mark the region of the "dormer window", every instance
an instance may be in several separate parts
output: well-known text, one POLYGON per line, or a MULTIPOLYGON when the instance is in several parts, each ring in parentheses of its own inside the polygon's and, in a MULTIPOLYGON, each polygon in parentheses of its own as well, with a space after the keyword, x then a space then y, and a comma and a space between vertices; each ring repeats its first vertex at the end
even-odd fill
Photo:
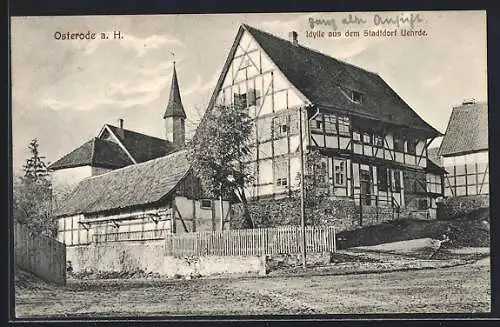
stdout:
POLYGON ((361 93, 357 91, 351 90, 351 94, 350 97, 353 102, 357 103, 361 103, 362 101, 362 95, 361 93))

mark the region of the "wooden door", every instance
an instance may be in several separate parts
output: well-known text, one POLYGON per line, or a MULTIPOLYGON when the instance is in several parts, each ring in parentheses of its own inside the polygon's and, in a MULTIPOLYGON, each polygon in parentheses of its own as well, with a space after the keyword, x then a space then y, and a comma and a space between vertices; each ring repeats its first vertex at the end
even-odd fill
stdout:
POLYGON ((363 205, 371 205, 371 175, 369 171, 367 170, 360 170, 360 189, 361 197, 360 202, 361 200, 363 205))

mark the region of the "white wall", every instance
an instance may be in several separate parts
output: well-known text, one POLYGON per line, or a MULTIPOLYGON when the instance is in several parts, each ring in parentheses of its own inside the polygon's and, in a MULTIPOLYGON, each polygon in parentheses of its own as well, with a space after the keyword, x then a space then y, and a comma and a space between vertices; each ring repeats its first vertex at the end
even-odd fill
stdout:
POLYGON ((67 186, 72 187, 76 186, 80 181, 87 177, 92 176, 92 167, 88 165, 84 166, 55 170, 52 174, 52 179, 54 187, 59 187, 59 186, 63 187, 67 186))
MULTIPOLYGON (((192 220, 195 215, 196 218, 196 231, 205 231, 212 230, 212 208, 201 208, 201 200, 192 200, 182 196, 176 196, 175 202, 178 209, 188 228, 189 233, 194 230, 192 228, 193 224, 192 220), (194 208, 194 215, 193 214, 193 206, 194 208)), ((216 230, 220 230, 220 223, 221 219, 220 210, 220 204, 218 200, 212 200, 213 209, 214 209, 215 224, 216 230)), ((223 201, 223 217, 227 220, 224 224, 225 229, 229 227, 228 219, 229 219, 228 213, 230 208, 229 201, 223 201)), ((184 232, 184 228, 181 223, 178 222, 176 228, 177 233, 184 232)))

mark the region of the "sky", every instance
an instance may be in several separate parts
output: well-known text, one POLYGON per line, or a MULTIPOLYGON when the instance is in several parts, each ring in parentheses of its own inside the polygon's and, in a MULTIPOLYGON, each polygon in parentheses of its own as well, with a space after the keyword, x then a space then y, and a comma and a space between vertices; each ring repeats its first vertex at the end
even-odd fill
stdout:
MULTIPOLYGON (((29 155, 28 144, 34 137, 39 140, 41 153, 47 162, 53 162, 97 135, 105 123, 117 125, 118 118, 124 119, 124 127, 153 136, 164 137, 163 115, 168 99, 173 63, 175 58, 181 94, 187 117, 186 127, 188 139, 201 119, 240 25, 244 23, 286 39, 291 31, 297 31, 300 44, 377 73, 427 122, 444 134, 452 108, 471 98, 487 102, 487 71, 486 16, 485 11, 424 11, 420 12, 307 13, 168 15, 13 17, 11 21, 12 134, 12 165, 14 173, 18 172, 29 155), (421 17, 414 25, 415 30, 424 29, 428 35, 419 37, 371 37, 307 38, 306 31, 332 31, 333 25, 318 24, 311 29, 310 20, 336 21, 337 31, 342 33, 347 30, 384 29, 392 30, 397 26, 389 24, 378 24, 377 18, 408 18, 412 15, 421 17), (57 33, 96 32, 96 40, 56 40, 57 33), (344 25, 341 20, 350 14, 365 19, 367 23, 344 25), (113 39, 113 31, 120 31, 121 39, 113 39), (101 32, 108 33, 110 39, 100 40, 101 32)), ((398 28, 411 28, 407 21, 398 28)))

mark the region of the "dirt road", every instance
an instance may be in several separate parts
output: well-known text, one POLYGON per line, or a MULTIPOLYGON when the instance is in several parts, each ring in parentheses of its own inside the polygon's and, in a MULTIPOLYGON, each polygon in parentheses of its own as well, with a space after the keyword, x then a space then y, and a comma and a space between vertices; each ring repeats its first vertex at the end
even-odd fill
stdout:
POLYGON ((22 290, 16 298, 16 317, 102 317, 117 316, 121 317, 189 315, 337 314, 389 313, 490 312, 490 277, 489 260, 481 263, 439 269, 370 274, 333 276, 209 279, 181 280, 110 280, 73 282, 64 287, 45 290, 22 290))

